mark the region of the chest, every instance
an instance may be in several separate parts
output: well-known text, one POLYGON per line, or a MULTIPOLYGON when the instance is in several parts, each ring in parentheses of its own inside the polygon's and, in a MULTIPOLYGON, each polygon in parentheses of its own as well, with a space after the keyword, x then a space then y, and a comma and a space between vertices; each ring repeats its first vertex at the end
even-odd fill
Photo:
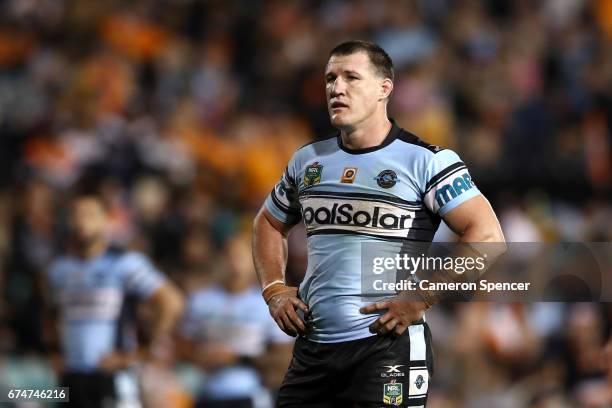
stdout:
POLYGON ((117 269, 115 263, 102 259, 86 262, 73 261, 65 263, 55 276, 54 283, 54 295, 64 317, 69 320, 88 319, 105 320, 114 319, 118 316, 124 297, 124 293, 121 275, 117 269))
POLYGON ((89 262, 79 262, 77 261, 66 264, 60 274, 56 278, 55 287, 62 292, 89 292, 111 288, 122 288, 121 272, 116 268, 116 263, 108 260, 100 260, 89 262))
POLYGON ((412 163, 399 155, 392 152, 377 152, 361 155, 351 155, 339 151, 331 155, 318 157, 303 163, 297 171, 297 184, 300 197, 313 192, 328 191, 350 194, 368 194, 388 197, 409 202, 416 202, 421 200, 416 163, 412 163))
POLYGON ((390 149, 359 155, 351 155, 341 151, 325 156, 319 156, 303 163, 296 173, 296 182, 301 213, 308 235, 319 234, 357 233, 390 238, 405 238, 411 229, 423 227, 422 223, 431 223, 430 216, 425 213, 419 175, 423 173, 417 161, 411 159, 401 152, 390 149))

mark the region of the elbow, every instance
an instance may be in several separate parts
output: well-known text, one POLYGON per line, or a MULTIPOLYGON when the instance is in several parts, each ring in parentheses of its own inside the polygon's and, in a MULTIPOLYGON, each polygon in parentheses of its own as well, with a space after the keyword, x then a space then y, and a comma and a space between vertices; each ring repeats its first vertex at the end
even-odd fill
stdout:
POLYGON ((482 242, 487 242, 503 244, 505 247, 506 243, 505 238, 501 230, 501 228, 490 228, 485 230, 483 237, 482 242))
POLYGON ((507 252, 508 248, 507 241, 506 243, 505 239, 502 234, 500 244, 500 248, 501 254, 503 254, 507 252))
POLYGON ((507 252, 507 244, 503 233, 499 224, 496 222, 494 223, 488 223, 472 224, 467 227, 462 237, 463 242, 470 242, 477 245, 489 255, 490 259, 495 259, 507 252))
POLYGON ((485 243, 489 243, 491 247, 488 251, 496 258, 502 255, 507 252, 508 247, 503 233, 500 226, 498 224, 495 228, 491 228, 485 229, 485 233, 481 242, 485 243))

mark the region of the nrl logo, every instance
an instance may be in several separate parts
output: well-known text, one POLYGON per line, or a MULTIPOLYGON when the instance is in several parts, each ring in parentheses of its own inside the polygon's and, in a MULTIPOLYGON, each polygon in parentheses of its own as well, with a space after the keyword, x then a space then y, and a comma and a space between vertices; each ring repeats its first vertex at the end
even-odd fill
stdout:
POLYGON ((384 384, 383 393, 383 403, 388 405, 401 406, 403 399, 403 384, 399 383, 392 382, 384 384))
POLYGON ((307 166, 305 170, 303 181, 305 186, 311 186, 320 183, 323 166, 317 162, 315 162, 312 164, 307 166))

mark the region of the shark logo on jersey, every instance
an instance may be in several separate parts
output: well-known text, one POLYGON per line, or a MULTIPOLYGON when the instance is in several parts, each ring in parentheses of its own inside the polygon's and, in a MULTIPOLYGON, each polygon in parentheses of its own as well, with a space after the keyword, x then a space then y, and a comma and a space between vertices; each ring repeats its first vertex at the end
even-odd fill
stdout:
POLYGON ((306 187, 314 185, 320 183, 323 166, 317 162, 314 163, 306 167, 303 180, 306 187))
POLYGON ((380 187, 385 188, 390 188, 394 186, 397 182, 397 175, 394 170, 388 169, 381 171, 375 179, 380 187))

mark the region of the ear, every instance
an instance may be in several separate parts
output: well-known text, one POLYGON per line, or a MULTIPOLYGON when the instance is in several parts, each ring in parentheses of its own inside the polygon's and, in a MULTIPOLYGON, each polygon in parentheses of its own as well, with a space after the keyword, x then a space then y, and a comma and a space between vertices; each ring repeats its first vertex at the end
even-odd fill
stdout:
POLYGON ((393 90, 393 83, 391 79, 387 78, 386 78, 382 81, 380 89, 380 99, 388 99, 393 90))

